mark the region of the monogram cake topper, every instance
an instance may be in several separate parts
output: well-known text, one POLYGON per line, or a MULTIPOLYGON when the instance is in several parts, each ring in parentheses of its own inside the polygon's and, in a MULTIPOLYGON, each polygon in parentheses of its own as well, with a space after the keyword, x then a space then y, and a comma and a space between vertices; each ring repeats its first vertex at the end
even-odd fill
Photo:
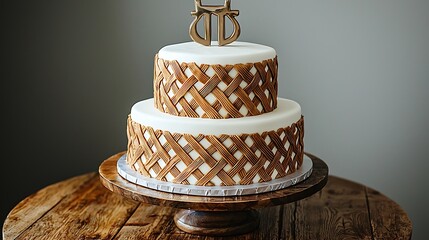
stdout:
POLYGON ((218 42, 219 46, 223 46, 231 43, 235 41, 239 37, 240 33, 240 26, 238 22, 235 17, 239 15, 239 10, 231 10, 231 0, 225 0, 224 5, 202 5, 201 0, 195 0, 195 11, 191 12, 191 15, 195 17, 195 18, 190 27, 190 35, 192 40, 203 45, 210 46, 211 44, 211 30, 212 26, 211 21, 211 16, 213 15, 217 17, 218 21, 218 42), (233 25, 233 30, 232 34, 228 37, 225 36, 225 17, 228 17, 233 25), (198 22, 204 17, 204 27, 205 33, 203 38, 198 32, 197 27, 198 22))

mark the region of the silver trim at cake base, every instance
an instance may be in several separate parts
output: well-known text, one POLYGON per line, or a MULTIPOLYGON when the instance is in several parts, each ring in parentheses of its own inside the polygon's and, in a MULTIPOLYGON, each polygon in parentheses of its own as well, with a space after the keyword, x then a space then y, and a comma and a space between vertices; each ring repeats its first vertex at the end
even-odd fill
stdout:
POLYGON ((203 196, 236 196, 258 194, 283 189, 296 184, 306 179, 311 175, 313 168, 313 162, 308 156, 304 155, 304 159, 301 168, 285 177, 266 182, 247 185, 223 186, 205 186, 187 185, 167 182, 142 176, 128 165, 126 161, 126 153, 117 161, 117 169, 120 176, 133 183, 147 188, 170 193, 203 196))

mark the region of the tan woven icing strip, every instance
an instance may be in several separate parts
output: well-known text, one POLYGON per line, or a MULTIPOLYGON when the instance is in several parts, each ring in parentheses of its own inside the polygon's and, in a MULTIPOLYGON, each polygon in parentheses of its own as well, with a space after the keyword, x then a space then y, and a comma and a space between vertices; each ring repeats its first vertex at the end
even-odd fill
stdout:
POLYGON ((219 136, 207 135, 200 135, 196 136, 188 134, 171 133, 167 131, 157 130, 135 123, 129 115, 127 127, 128 142, 127 161, 130 166, 144 176, 175 183, 209 186, 220 185, 220 186, 241 185, 270 181, 287 175, 296 171, 302 164, 304 153, 303 139, 304 135, 304 118, 288 127, 259 134, 224 135, 219 136))
POLYGON ((221 66, 223 65, 208 65, 206 64, 198 65, 194 63, 181 63, 160 59, 157 54, 155 57, 154 82, 154 91, 155 107, 163 112, 178 116, 183 116, 197 118, 211 118, 215 119, 230 118, 238 118, 248 116, 254 116, 273 111, 277 106, 277 98, 278 84, 277 80, 278 70, 278 65, 277 58, 271 59, 256 63, 240 64, 221 66))

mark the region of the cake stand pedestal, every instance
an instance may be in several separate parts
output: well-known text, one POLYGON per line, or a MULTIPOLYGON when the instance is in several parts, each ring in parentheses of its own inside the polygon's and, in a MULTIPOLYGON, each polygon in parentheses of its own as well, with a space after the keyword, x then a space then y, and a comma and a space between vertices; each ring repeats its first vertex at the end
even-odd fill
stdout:
POLYGON ((305 153, 313 161, 313 168, 311 176, 305 180, 297 184, 284 189, 259 194, 249 195, 220 197, 198 196, 171 193, 154 190, 137 185, 121 177, 117 171, 118 154, 113 156, 102 163, 99 168, 100 180, 105 187, 113 192, 138 201, 155 205, 171 207, 182 209, 175 215, 174 220, 178 228, 188 233, 201 235, 218 236, 226 236, 243 234, 256 230, 259 225, 259 214, 255 209, 291 203, 308 197, 319 191, 326 185, 328 178, 328 167, 324 161, 311 154, 305 153))

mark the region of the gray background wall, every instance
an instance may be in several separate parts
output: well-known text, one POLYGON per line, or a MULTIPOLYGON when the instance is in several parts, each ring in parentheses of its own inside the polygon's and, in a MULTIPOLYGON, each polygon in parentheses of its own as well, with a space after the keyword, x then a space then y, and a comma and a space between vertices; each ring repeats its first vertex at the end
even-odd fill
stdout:
MULTIPOLYGON (((280 96, 298 101, 306 118, 305 150, 316 155, 328 162, 331 174, 353 180, 379 190, 402 206, 408 213, 414 223, 414 239, 424 239, 429 233, 425 219, 429 214, 427 206, 429 200, 427 178, 428 164, 429 132, 429 1, 421 0, 365 0, 357 1, 329 0, 325 1, 235 0, 232 7, 241 10, 239 18, 242 28, 241 41, 248 41, 270 45, 278 51, 280 65, 279 82, 280 96)), ((137 101, 152 97, 152 74, 154 53, 164 45, 188 41, 187 29, 191 20, 189 13, 193 8, 193 1, 154 0, 128 1, 14 1, 2 1, 1 8, 2 40, 1 49, 2 65, 1 70, 3 141, 1 219, 5 218, 7 213, 21 200, 42 187, 73 176, 97 170, 98 166, 106 157, 126 149, 125 121, 131 107, 137 101)))

